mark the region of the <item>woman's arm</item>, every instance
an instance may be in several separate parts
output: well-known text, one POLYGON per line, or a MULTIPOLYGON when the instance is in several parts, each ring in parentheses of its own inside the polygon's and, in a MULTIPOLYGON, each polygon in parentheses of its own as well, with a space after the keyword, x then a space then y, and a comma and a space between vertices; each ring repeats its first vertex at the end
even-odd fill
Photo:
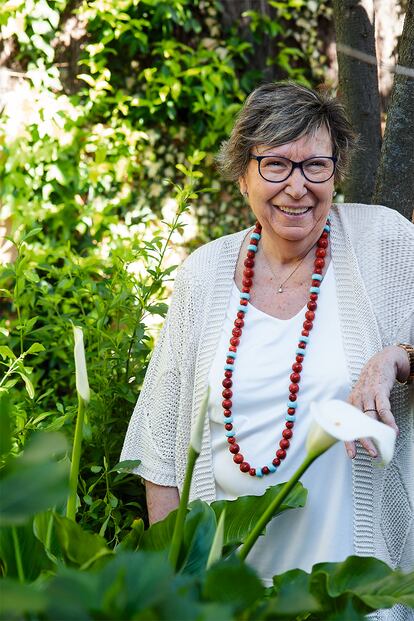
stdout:
MULTIPOLYGON (((391 410, 390 399, 391 390, 396 380, 403 382, 407 379, 410 373, 410 367, 408 355, 401 347, 394 345, 385 348, 370 358, 362 370, 359 378, 348 399, 351 404, 365 412, 370 416, 381 421, 390 426, 398 433, 398 428, 391 410)), ((371 456, 376 457, 377 451, 372 441, 368 439, 359 439, 361 444, 371 456)), ((352 458, 356 456, 355 442, 347 442, 345 444, 348 455, 352 458)))
POLYGON ((150 525, 163 519, 172 511, 178 507, 179 503, 179 496, 178 489, 175 487, 160 486, 149 481, 145 481, 146 495, 148 514, 150 525))

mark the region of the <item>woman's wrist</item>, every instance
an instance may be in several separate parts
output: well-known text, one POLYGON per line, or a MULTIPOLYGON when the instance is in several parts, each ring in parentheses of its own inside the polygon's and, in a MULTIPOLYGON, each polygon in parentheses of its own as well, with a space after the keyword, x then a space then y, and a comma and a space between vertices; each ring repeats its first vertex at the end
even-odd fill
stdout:
POLYGON ((412 345, 399 343, 394 346, 396 355, 396 378, 398 382, 403 384, 412 382, 412 377, 414 373, 413 363, 414 361, 414 348, 412 345))

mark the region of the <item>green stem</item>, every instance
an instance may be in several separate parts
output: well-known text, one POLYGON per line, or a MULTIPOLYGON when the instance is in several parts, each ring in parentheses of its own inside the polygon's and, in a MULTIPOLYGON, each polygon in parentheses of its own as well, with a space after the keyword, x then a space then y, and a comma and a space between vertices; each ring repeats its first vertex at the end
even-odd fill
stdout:
POLYGON ((25 579, 21 554, 20 546, 16 527, 13 526, 11 530, 12 530, 12 536, 15 555, 16 564, 19 582, 24 583, 25 579))
POLYGON ((189 496, 193 470, 198 456, 198 454, 190 444, 185 478, 178 509, 172 538, 171 546, 169 552, 169 559, 174 569, 177 569, 178 560, 183 538, 184 530, 184 524, 187 511, 187 507, 189 496))
POLYGON ((76 504, 78 480, 81 451, 85 406, 84 400, 78 395, 78 409, 74 439, 72 453, 69 484, 69 492, 66 516, 70 519, 75 520, 76 510, 76 504))
POLYGON ((302 475, 319 455, 319 454, 315 455, 308 455, 298 469, 292 476, 289 481, 285 483, 278 495, 276 496, 263 513, 241 547, 238 553, 239 558, 244 560, 259 537, 262 533, 264 529, 274 516, 275 512, 281 505, 283 501, 298 481, 302 475))

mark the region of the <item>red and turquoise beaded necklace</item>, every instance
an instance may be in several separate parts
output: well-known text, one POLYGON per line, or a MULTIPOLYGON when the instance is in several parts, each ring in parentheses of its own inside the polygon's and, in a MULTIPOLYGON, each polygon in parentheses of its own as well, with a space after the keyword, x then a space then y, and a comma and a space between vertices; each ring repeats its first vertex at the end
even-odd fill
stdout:
POLYGON ((316 246, 314 266, 305 317, 298 343, 290 377, 289 393, 285 418, 285 427, 282 432, 282 437, 275 455, 271 462, 259 468, 251 467, 244 457, 236 440, 232 414, 233 376, 237 354, 237 348, 240 342, 250 299, 250 293, 253 283, 255 258, 261 236, 262 226, 257 221, 251 235, 244 266, 241 294, 237 314, 229 343, 229 349, 226 355, 222 395, 223 399, 222 403, 227 441, 229 445, 229 450, 233 455, 233 460, 239 467, 242 472, 250 475, 260 477, 276 472, 281 463, 285 458, 291 442, 297 413, 299 385, 310 332, 313 327, 324 266, 328 245, 330 225, 328 220, 318 241, 316 246))

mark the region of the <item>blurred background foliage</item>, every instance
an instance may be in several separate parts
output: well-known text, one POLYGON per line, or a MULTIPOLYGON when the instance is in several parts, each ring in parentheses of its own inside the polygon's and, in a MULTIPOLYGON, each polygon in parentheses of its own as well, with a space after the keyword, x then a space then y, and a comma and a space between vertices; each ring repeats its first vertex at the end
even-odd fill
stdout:
POLYGON ((249 3, 238 16, 231 15, 225 2, 210 0, 48 0, 9 0, 0 5, 1 48, 0 187, 0 226, 8 238, 3 245, 0 278, 0 391, 9 395, 13 415, 11 452, 18 454, 36 430, 63 431, 71 440, 76 410, 70 321, 84 328, 92 397, 86 416, 77 519, 115 545, 137 516, 146 519, 143 489, 135 477, 114 471, 127 425, 143 379, 158 324, 167 311, 166 301, 176 266, 190 249, 212 238, 248 226, 250 216, 236 188, 220 180, 213 161, 222 140, 226 138, 245 95, 264 80, 290 78, 312 85, 334 79, 328 51, 332 36, 331 10, 328 1, 296 0, 249 3))

